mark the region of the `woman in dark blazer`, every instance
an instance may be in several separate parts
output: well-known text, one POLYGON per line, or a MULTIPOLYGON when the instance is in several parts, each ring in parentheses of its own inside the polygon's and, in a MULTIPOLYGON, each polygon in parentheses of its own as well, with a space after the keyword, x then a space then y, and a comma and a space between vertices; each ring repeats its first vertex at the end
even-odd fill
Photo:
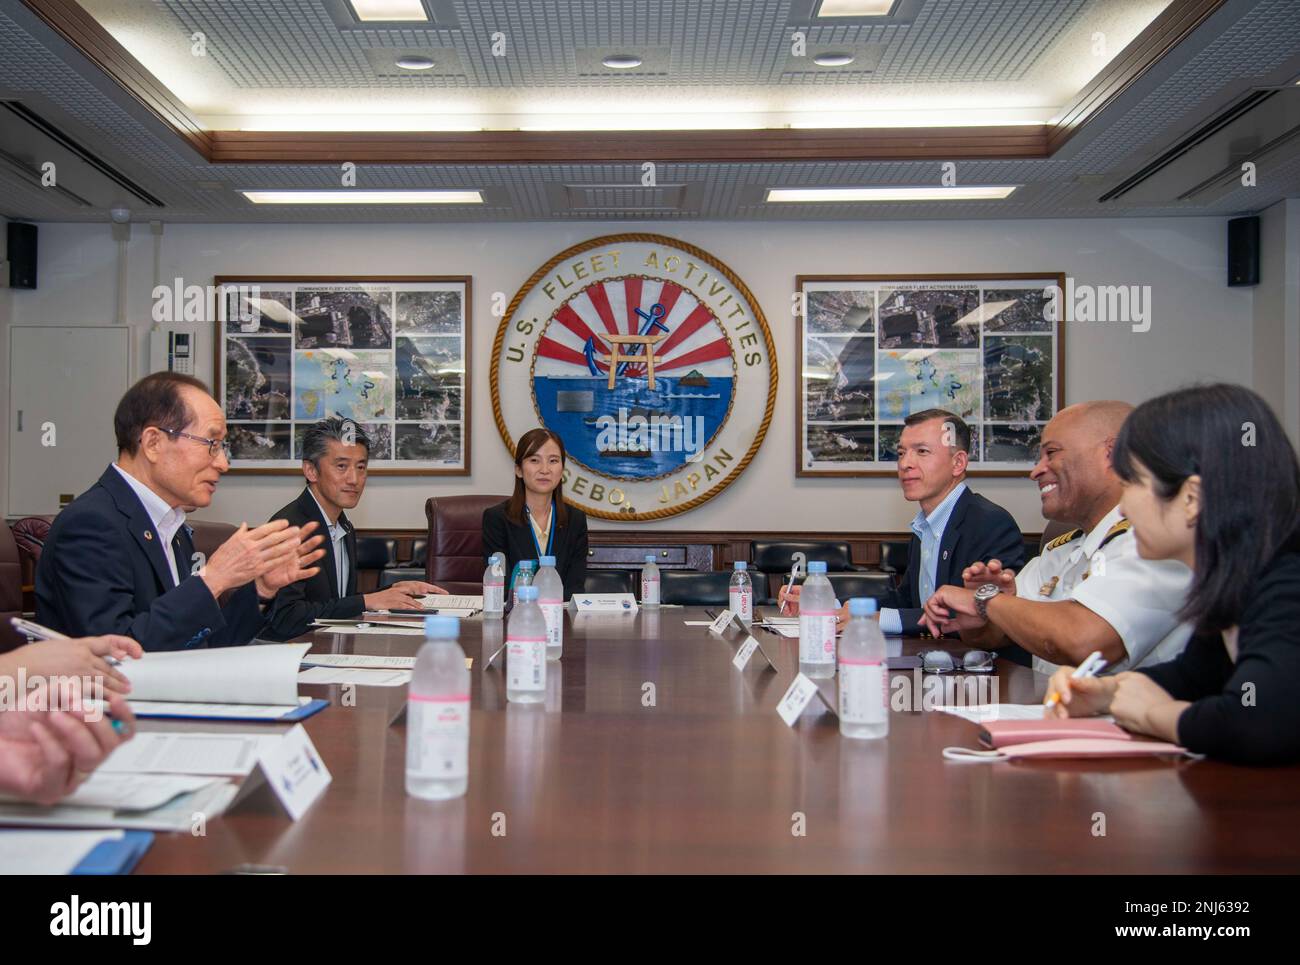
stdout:
POLYGON ((505 553, 508 588, 520 560, 536 560, 545 555, 554 555, 566 599, 584 590, 588 549, 588 533, 585 513, 564 503, 562 484, 566 455, 563 440, 555 433, 543 427, 528 431, 520 438, 515 451, 515 487, 511 498, 484 511, 482 529, 485 568, 491 555, 498 552, 505 553))
POLYGON ((1177 743, 1191 751, 1239 764, 1278 764, 1300 762, 1300 464, 1277 418, 1258 394, 1238 385, 1216 384, 1181 390, 1145 402, 1128 417, 1116 440, 1111 461, 1124 484, 1121 508, 1132 524, 1141 557, 1182 560, 1195 574, 1180 616, 1197 628, 1183 653, 1169 662, 1110 677, 1071 680, 1068 666, 1055 673, 1048 690, 1062 694, 1054 712, 1074 716, 1108 712, 1126 729, 1177 743))

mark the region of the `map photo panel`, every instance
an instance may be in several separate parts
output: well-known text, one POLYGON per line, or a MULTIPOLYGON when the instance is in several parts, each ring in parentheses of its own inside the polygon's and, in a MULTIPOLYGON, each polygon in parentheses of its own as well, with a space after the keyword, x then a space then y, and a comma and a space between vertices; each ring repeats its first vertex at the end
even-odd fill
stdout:
POLYGON ((1050 303, 1050 293, 1064 282, 1060 274, 1037 275, 801 276, 795 281, 805 310, 798 321, 797 476, 895 476, 904 421, 916 413, 934 408, 958 414, 971 429, 969 459, 973 475, 1026 475, 1036 459, 1041 430, 1062 404, 1062 335, 1050 303))
POLYGON ((300 475, 304 432, 314 423, 329 416, 350 420, 363 427, 370 441, 369 472, 380 474, 469 475, 469 448, 462 429, 470 419, 470 383, 466 377, 470 339, 470 280, 469 276, 384 277, 314 277, 231 276, 214 279, 225 295, 224 308, 215 325, 214 388, 226 414, 232 450, 231 471, 300 475))

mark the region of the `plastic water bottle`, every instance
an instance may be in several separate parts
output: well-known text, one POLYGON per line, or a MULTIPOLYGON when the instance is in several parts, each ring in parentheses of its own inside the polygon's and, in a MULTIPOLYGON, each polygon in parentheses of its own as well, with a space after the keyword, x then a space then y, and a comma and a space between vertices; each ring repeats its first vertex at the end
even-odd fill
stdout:
POLYGON ((733 574, 729 586, 729 609, 745 624, 751 624, 753 613, 753 593, 751 579, 747 571, 747 563, 743 561, 735 561, 733 574))
POLYGON ((504 604, 505 554, 498 552, 489 557, 489 564, 484 574, 483 583, 483 619, 488 620, 497 620, 503 618, 504 604))
POLYGON ((518 601, 507 622, 506 673, 507 701, 519 703, 539 703, 544 700, 546 687, 546 622, 538 603, 538 587, 521 585, 518 589, 518 601))
POLYGON ((515 571, 511 587, 511 595, 512 607, 518 605, 518 590, 522 587, 532 585, 536 561, 530 560, 521 560, 515 571))
POLYGON ((541 556, 539 560, 539 569, 533 584, 538 590, 538 603, 545 619, 547 630, 546 659, 550 661, 558 661, 562 655, 564 622, 564 593, 562 580, 555 568, 555 556, 541 556))
POLYGON ((425 641, 418 654, 408 692, 406 774, 406 790, 409 795, 427 799, 442 800, 463 796, 467 791, 470 717, 470 674, 466 668, 464 652, 458 643, 459 622, 455 617, 432 615, 425 618, 425 641))
POLYGON ((644 558, 644 565, 641 572, 641 606, 646 607, 659 607, 661 602, 661 589, 659 569, 655 561, 656 557, 652 554, 646 554, 644 558))
POLYGON ((811 678, 830 678, 836 674, 836 624, 839 605, 831 585, 826 577, 826 563, 822 561, 810 561, 807 565, 809 574, 803 585, 800 596, 800 633, 799 671, 811 678))
POLYGON ((873 617, 877 610, 877 601, 869 598, 854 598, 849 601, 849 618, 839 645, 839 707, 840 731, 843 737, 866 739, 884 738, 888 733, 888 675, 886 663, 886 641, 877 621, 873 617))

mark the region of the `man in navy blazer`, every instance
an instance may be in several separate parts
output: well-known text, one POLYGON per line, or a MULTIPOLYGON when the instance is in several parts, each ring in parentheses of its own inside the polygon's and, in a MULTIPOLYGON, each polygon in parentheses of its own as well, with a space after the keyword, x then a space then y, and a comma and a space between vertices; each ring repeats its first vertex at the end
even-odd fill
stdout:
MULTIPOLYGON (((969 489, 965 483, 971 439, 970 429, 958 415, 941 409, 929 409, 912 414, 905 420, 898 451, 898 476, 905 499, 920 506, 911 524, 912 533, 907 566, 901 584, 882 599, 879 621, 885 633, 914 635, 924 632, 921 622, 925 600, 939 587, 948 584, 962 586, 962 570, 973 563, 1009 557, 1024 561, 1023 539, 1017 524, 1007 511, 969 489)), ((800 587, 795 587, 788 597, 796 608, 800 587)), ((841 621, 847 618, 847 605, 841 611, 841 621)))
POLYGON ((195 551, 185 512, 209 505, 219 479, 229 469, 225 416, 202 382, 189 376, 163 371, 146 377, 127 390, 113 417, 119 457, 91 488, 68 505, 55 519, 38 563, 35 588, 37 621, 73 637, 121 633, 138 641, 146 651, 245 644, 257 635, 266 621, 265 610, 281 587, 316 574, 311 564, 323 555, 320 536, 309 536, 313 526, 293 527, 281 520, 253 529, 243 525, 205 561, 195 551))

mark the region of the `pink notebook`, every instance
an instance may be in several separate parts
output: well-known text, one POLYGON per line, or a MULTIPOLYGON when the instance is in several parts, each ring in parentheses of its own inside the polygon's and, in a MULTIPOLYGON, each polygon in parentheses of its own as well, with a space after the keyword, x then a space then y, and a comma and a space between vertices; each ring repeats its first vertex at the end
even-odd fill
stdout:
POLYGON ((1079 738, 1124 741, 1132 741, 1132 736, 1111 721, 1098 719, 1063 719, 1046 718, 1039 720, 987 721, 978 733, 981 743, 988 747, 999 748, 1028 743, 1079 738))

